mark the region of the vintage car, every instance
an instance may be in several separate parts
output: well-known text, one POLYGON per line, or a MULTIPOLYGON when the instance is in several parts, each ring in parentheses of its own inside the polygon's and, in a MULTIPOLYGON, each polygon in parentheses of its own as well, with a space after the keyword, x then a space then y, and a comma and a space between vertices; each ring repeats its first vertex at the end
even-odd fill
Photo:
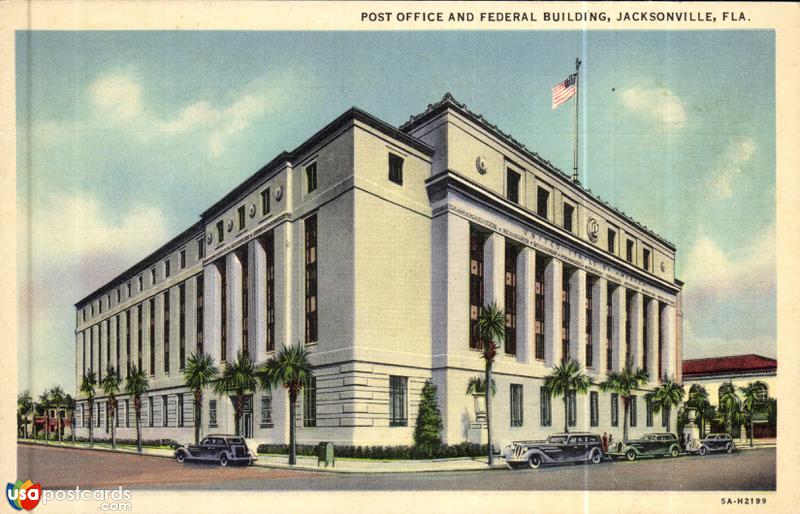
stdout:
POLYGON ((681 452, 680 444, 678 439, 674 434, 668 433, 648 433, 637 439, 619 442, 614 449, 609 451, 607 454, 613 458, 619 458, 623 457, 630 461, 640 457, 656 457, 665 456, 678 457, 681 452))
POLYGON ((696 440, 692 441, 686 451, 691 454, 698 454, 703 456, 710 452, 719 452, 723 451, 727 453, 731 453, 736 449, 733 441, 730 435, 726 433, 710 433, 701 441, 696 440))
POLYGON ((565 433, 552 435, 545 441, 515 441, 504 449, 503 455, 509 469, 515 469, 526 465, 531 468, 536 469, 544 465, 572 463, 587 462, 598 464, 603 461, 605 457, 602 447, 601 438, 598 434, 588 433, 565 433))
POLYGON ((244 438, 237 436, 221 434, 210 434, 202 439, 198 445, 189 445, 178 447, 175 452, 175 458, 180 463, 192 461, 218 462, 223 467, 233 463, 251 465, 256 459, 255 455, 248 449, 244 438))

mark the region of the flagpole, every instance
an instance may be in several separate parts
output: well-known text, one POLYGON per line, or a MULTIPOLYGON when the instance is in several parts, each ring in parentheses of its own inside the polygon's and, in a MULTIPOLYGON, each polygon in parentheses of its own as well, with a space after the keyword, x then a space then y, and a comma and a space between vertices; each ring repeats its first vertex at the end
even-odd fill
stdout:
POLYGON ((574 116, 574 146, 573 171, 572 178, 573 182, 579 182, 578 175, 578 161, 579 123, 579 68, 582 62, 576 57, 575 98, 576 96, 574 116))

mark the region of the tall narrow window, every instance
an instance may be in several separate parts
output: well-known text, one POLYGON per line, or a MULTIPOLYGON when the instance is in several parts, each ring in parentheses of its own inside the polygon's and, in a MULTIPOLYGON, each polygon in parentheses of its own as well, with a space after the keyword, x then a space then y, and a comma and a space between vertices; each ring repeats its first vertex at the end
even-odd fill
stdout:
POLYGON ((149 397, 148 400, 149 414, 149 418, 148 420, 150 428, 154 426, 154 420, 155 408, 154 410, 155 398, 153 397, 149 397))
POLYGON ((617 427, 619 423, 619 410, 618 393, 610 393, 610 406, 611 422, 611 426, 617 427))
POLYGON ((634 259, 634 243, 632 240, 628 239, 626 241, 626 259, 627 261, 632 263, 634 259))
POLYGON ((177 400, 176 419, 178 427, 184 427, 184 415, 183 411, 184 407, 184 397, 182 393, 178 393, 177 396, 177 400))
POLYGON ((150 375, 154 375, 155 365, 155 299, 154 297, 149 300, 149 367, 149 371, 150 375))
MULTIPOLYGON (((663 365, 663 358, 662 354, 663 348, 663 328, 659 324, 659 329, 657 332, 657 349, 658 353, 657 360, 657 371, 658 375, 657 378, 660 382, 664 376, 663 365)), ((659 313, 659 319, 663 319, 661 317, 661 313, 664 307, 660 305, 657 310, 659 313)))
POLYGON ((469 284, 470 290, 470 330, 469 347, 472 349, 482 349, 482 343, 477 323, 483 303, 484 290, 483 277, 483 259, 484 239, 483 235, 471 226, 470 231, 470 280, 469 284))
POLYGON ((102 322, 96 326, 98 331, 98 384, 102 383, 103 371, 104 371, 103 360, 103 346, 102 342, 103 328, 102 322))
POLYGON ((151 281, 151 285, 154 285, 156 282, 156 269, 154 266, 150 271, 151 281))
POLYGON ((515 203, 519 203, 519 192, 520 174, 515 171, 511 169, 507 169, 507 196, 508 200, 515 203))
POLYGON ((164 311, 163 316, 164 316, 163 325, 163 353, 164 363, 163 367, 166 374, 170 373, 170 293, 168 289, 163 295, 163 307, 164 311))
POLYGON ((562 331, 561 335, 562 347, 562 360, 567 360, 571 358, 570 351, 570 286, 569 282, 571 272, 565 267, 563 271, 561 295, 562 299, 562 331))
POLYGON ((121 347, 120 338, 120 329, 121 315, 118 314, 115 319, 115 360, 116 358, 115 366, 115 370, 119 373, 121 372, 120 363, 120 351, 121 347))
POLYGON ((567 396, 568 400, 568 425, 574 427, 577 423, 576 407, 577 403, 577 394, 575 390, 570 390, 567 396))
POLYGON ((625 359, 624 363, 627 364, 631 363, 631 314, 633 310, 631 306, 633 295, 630 291, 626 291, 625 312, 625 359))
POLYGON ((137 305, 137 365, 138 371, 143 372, 143 306, 141 303, 137 305))
POLYGON ((209 400, 209 419, 208 424, 209 428, 217 428, 217 400, 209 400))
POLYGON ((245 213, 245 206, 243 205, 237 209, 238 226, 238 230, 241 230, 245 228, 245 222, 246 218, 245 213))
POLYGON ((143 291, 143 277, 144 276, 140 275, 138 277, 138 290, 139 292, 143 291))
POLYGON ((670 425, 670 422, 671 408, 669 405, 665 405, 662 409, 662 427, 666 429, 668 429, 670 425))
POLYGON ((131 289, 131 285, 130 281, 126 283, 126 299, 130 299, 132 295, 131 289))
POLYGON ((185 283, 181 283, 178 288, 179 304, 179 369, 184 371, 186 357, 185 346, 186 324, 186 318, 185 307, 186 303, 185 292, 185 283))
POLYGON ((303 390, 304 397, 303 404, 303 425, 306 427, 316 427, 316 416, 317 412, 316 405, 317 398, 316 381, 316 377, 311 377, 303 390))
POLYGON ((318 320, 317 275, 317 219, 316 214, 305 218, 305 271, 306 321, 305 325, 306 331, 306 343, 316 342, 318 338, 317 327, 318 320))
POLYGON ((162 407, 162 423, 163 427, 169 427, 169 420, 168 399, 168 395, 162 395, 162 399, 161 403, 162 407))
POLYGON ((649 249, 645 248, 643 250, 643 267, 645 271, 649 271, 650 269, 650 265, 651 253, 649 249))
POLYGON ((89 333, 89 337, 90 359, 90 368, 89 366, 90 373, 94 373, 94 348, 93 339, 94 327, 90 327, 88 331, 89 333))
POLYGON ((537 215, 543 218, 548 219, 548 207, 550 192, 542 187, 537 187, 537 204, 536 211, 537 215))
POLYGON ((105 331, 106 351, 105 358, 106 356, 105 362, 106 370, 111 364, 111 350, 110 331, 111 317, 105 321, 105 331))
POLYGON ((608 252, 613 254, 616 253, 616 231, 610 228, 609 227, 607 234, 608 252))
POLYGON ((647 372, 649 372, 649 366, 648 357, 650 344, 649 333, 649 322, 647 312, 648 299, 643 297, 643 309, 644 311, 642 327, 642 338, 643 342, 642 357, 642 369, 647 372))
POLYGON ((270 352, 274 351, 275 343, 275 272, 274 239, 274 234, 271 230, 264 239, 266 259, 266 351, 270 352))
POLYGON ((219 220, 216 224, 217 238, 217 243, 219 244, 223 242, 224 242, 224 222, 223 220, 219 220))
POLYGON ((306 177, 307 193, 313 192, 317 187, 317 164, 316 162, 309 165, 305 169, 306 173, 306 177))
POLYGON ((119 287, 117 287, 116 292, 116 304, 118 305, 121 301, 121 288, 119 287))
POLYGON ((594 363, 592 332, 593 332, 593 281, 591 277, 587 275, 586 278, 585 320, 585 357, 586 367, 592 368, 594 363))
POLYGON ((185 249, 181 249, 179 255, 179 261, 180 269, 184 269, 186 266, 186 251, 185 249))
POLYGON ((574 220, 574 208, 571 204, 563 203, 563 228, 569 232, 573 232, 574 220))
POLYGON ((544 331, 545 321, 545 274, 546 260, 537 255, 535 266, 535 289, 534 293, 535 303, 535 359, 540 360, 544 360, 545 356, 544 331))
POLYGON ((523 426, 523 386, 520 384, 510 384, 510 413, 511 427, 519 427, 523 426))
POLYGON ((125 327, 126 349, 126 370, 125 375, 126 377, 130 375, 131 353, 131 313, 129 309, 125 313, 125 327))
POLYGON ((270 189, 269 187, 261 191, 261 196, 262 216, 270 213, 271 206, 270 189))
POLYGON ((543 427, 547 427, 551 426, 551 397, 547 388, 542 386, 540 389, 540 425, 543 427))
POLYGON ((590 426, 595 427, 599 426, 599 395, 597 391, 590 391, 590 426))
POLYGON ((606 309, 606 368, 608 371, 612 370, 612 364, 613 348, 612 344, 613 324, 613 306, 612 302, 613 296, 613 286, 609 283, 607 288, 606 309))
POLYGON ((637 397, 633 394, 629 399, 629 427, 636 427, 638 422, 637 413, 637 397))
POLYGON ((390 389, 389 393, 390 399, 390 426, 407 426, 408 422, 407 405, 407 377, 395 376, 390 376, 390 389))
POLYGON ((171 273, 171 267, 169 258, 168 258, 164 260, 164 268, 165 278, 166 278, 170 277, 171 273))
POLYGON ((517 317, 516 313, 517 293, 517 267, 516 265, 518 250, 506 240, 505 245, 505 336, 504 341, 505 349, 505 353, 511 355, 516 355, 517 317))
POLYGON ((81 356, 82 358, 82 362, 81 373, 86 375, 87 369, 86 365, 87 347, 87 343, 86 330, 81 334, 82 348, 82 352, 81 356))
POLYGON ((242 316, 242 352, 249 355, 249 334, 248 330, 249 324, 249 263, 247 246, 237 254, 241 265, 241 298, 242 304, 241 308, 242 316))
POLYGON ((653 427, 653 404, 650 398, 645 397, 646 407, 646 427, 653 427))
POLYGON ((389 165, 389 180, 399 185, 403 185, 403 158, 394 154, 389 153, 388 161, 389 165))
POLYGON ((272 417, 272 396, 261 396, 261 409, 260 424, 262 428, 268 427, 273 424, 272 417))
POLYGON ((130 428, 130 417, 131 419, 130 401, 131 400, 127 399, 125 401, 125 428, 130 428))
POLYGON ((220 358, 221 362, 227 362, 227 272, 225 262, 223 259, 217 266, 220 274, 221 304, 221 329, 220 338, 221 342, 220 353, 220 358))
POLYGON ((198 356, 204 354, 204 335, 203 328, 204 318, 203 320, 204 312, 204 277, 201 273, 196 279, 196 352, 198 356))
POLYGON ((204 259, 205 255, 205 242, 204 238, 200 237, 202 238, 197 239, 197 250, 198 260, 204 259))

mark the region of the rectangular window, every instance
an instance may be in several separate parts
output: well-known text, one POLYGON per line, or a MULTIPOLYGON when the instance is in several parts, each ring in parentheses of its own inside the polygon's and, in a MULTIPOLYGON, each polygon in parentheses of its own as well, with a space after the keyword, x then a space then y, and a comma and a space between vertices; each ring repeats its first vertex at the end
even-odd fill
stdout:
POLYGON ((395 376, 390 376, 389 391, 390 426, 407 426, 408 422, 407 405, 407 377, 395 376))
POLYGON ((662 419, 662 427, 666 429, 668 429, 670 424, 670 420, 671 408, 669 405, 665 405, 662 409, 661 415, 662 419))
POLYGON ((162 409, 161 413, 162 417, 162 427, 169 427, 168 402, 168 395, 162 395, 161 404, 162 409))
POLYGON ((569 232, 573 232, 574 220, 574 207, 564 202, 563 207, 563 228, 569 232))
POLYGON ((565 267, 563 270, 562 281, 562 288, 561 292, 562 300, 562 330, 561 334, 562 348, 562 359, 571 359, 570 350, 570 286, 569 281, 571 272, 565 267))
POLYGON ((538 216, 547 219, 548 217, 548 207, 550 192, 542 187, 537 187, 537 208, 536 212, 538 216))
POLYGON ((637 413, 637 398, 634 394, 629 399, 629 427, 636 427, 638 422, 637 413))
POLYGON ((130 428, 130 417, 131 419, 130 410, 130 400, 126 398, 125 403, 125 428, 130 428))
POLYGON ((121 289, 119 286, 116 290, 116 304, 119 304, 121 301, 121 289))
POLYGON ((205 249, 204 238, 200 237, 202 238, 197 239, 197 250, 198 260, 203 259, 205 256, 205 249))
MULTIPOLYGON (((657 360, 657 370, 656 370, 658 374, 657 379, 660 381, 663 376, 663 362, 662 358, 663 342, 663 337, 661 327, 657 331, 657 353, 658 351, 657 360)), ((661 314, 663 306, 659 305, 657 309, 659 313, 659 319, 662 319, 661 314)))
POLYGON ((519 192, 520 174, 511 169, 507 169, 507 199, 512 202, 519 203, 519 192))
POLYGON ((631 363, 631 328, 632 324, 631 315, 633 309, 631 304, 633 300, 634 294, 629 291, 626 292, 625 313, 625 360, 625 364, 631 363))
POLYGON ((632 240, 628 239, 626 241, 626 259, 627 261, 632 263, 634 255, 633 256, 634 250, 634 243, 632 240))
POLYGON ((592 338, 593 326, 593 281, 591 277, 587 275, 586 280, 585 318, 585 357, 586 367, 592 368, 594 363, 593 358, 593 342, 592 338))
POLYGON ((218 261, 217 267, 220 274, 221 315, 220 352, 220 356, 221 362, 227 362, 227 273, 225 261, 218 261))
POLYGON ((102 314, 103 310, 103 302, 101 298, 98 302, 98 308, 99 314, 102 314))
POLYGON ((613 324, 613 306, 612 302, 613 296, 613 286, 609 283, 607 288, 606 317, 606 369, 611 372, 612 368, 612 364, 613 348, 612 344, 613 324))
POLYGON ((217 428, 217 400, 209 400, 209 420, 208 424, 209 428, 217 428))
POLYGON ((138 371, 143 371, 143 305, 139 304, 137 307, 137 360, 138 371))
POLYGON ((121 372, 120 363, 120 331, 121 315, 118 314, 115 319, 115 370, 119 373, 121 372))
POLYGON ((653 427, 653 405, 651 399, 646 397, 645 399, 646 403, 646 427, 653 427))
POLYGON ((151 285, 154 285, 156 282, 156 269, 154 266, 150 271, 151 281, 151 285))
POLYGON ((150 364, 149 371, 150 375, 154 375, 155 365, 155 298, 151 298, 149 301, 149 359, 150 357, 149 366, 150 364))
POLYGON ((272 400, 271 396, 261 396, 261 410, 260 423, 263 429, 264 428, 272 425, 272 400))
POLYGON ((181 249, 179 253, 179 263, 180 269, 184 269, 186 265, 186 251, 185 249, 181 249))
POLYGON ((184 397, 182 393, 177 393, 177 403, 176 418, 178 427, 184 427, 184 417, 183 413, 184 403, 184 397))
POLYGON ((225 241, 224 240, 224 222, 223 220, 219 220, 216 224, 217 238, 217 243, 220 244, 225 241))
POLYGON ((311 377, 308 381, 304 389, 303 410, 303 423, 304 427, 316 427, 316 399, 317 394, 316 387, 316 377, 311 377))
POLYGON ((597 391, 590 391, 590 426, 595 427, 599 426, 599 395, 597 391))
POLYGON ((86 319, 86 309, 84 308, 82 312, 82 319, 85 323, 86 319))
POLYGON ((523 426, 523 386, 520 384, 510 384, 510 409, 511 427, 519 427, 523 426))
POLYGON ((535 289, 534 293, 535 303, 535 359, 540 360, 544 360, 545 354, 544 333, 545 319, 545 274, 546 260, 537 255, 535 266, 535 289))
POLYGON ((317 275, 317 218, 315 214, 306 218, 304 223, 305 229, 305 295, 306 299, 305 308, 306 321, 305 319, 306 343, 312 343, 318 340, 317 326, 318 320, 317 275))
POLYGON ((196 277, 196 352, 198 356, 203 355, 204 351, 203 342, 203 327, 204 319, 203 321, 204 309, 204 276, 201 274, 196 277))
POLYGON ((242 251, 236 253, 241 266, 241 292, 242 334, 242 350, 245 354, 249 354, 249 333, 248 329, 249 325, 249 272, 248 251, 246 246, 242 251))
POLYGON ((403 164, 404 160, 399 156, 389 153, 388 161, 389 165, 389 180, 399 185, 403 185, 403 164))
POLYGON ((610 393, 610 403, 611 425, 613 427, 617 427, 619 423, 618 414, 619 416, 619 410, 618 393, 610 393))
POLYGON ((153 427, 154 425, 154 408, 155 398, 149 396, 148 401, 149 414, 148 423, 149 427, 153 427))
POLYGON ((650 265, 651 253, 649 249, 645 248, 643 250, 643 268, 646 272, 650 270, 650 265))
POLYGON ((243 205, 237 209, 238 225, 238 230, 241 230, 245 228, 245 223, 246 219, 245 212, 245 206, 243 205))
POLYGON ((576 426, 577 422, 576 410, 577 400, 577 394, 575 390, 571 390, 567 395, 568 401, 568 425, 572 427, 576 426))
POLYGON ((126 355, 126 368, 125 375, 126 377, 130 375, 131 353, 131 313, 129 309, 125 313, 125 320, 126 355))
POLYGON ((185 295, 185 283, 181 283, 178 288, 179 304, 179 370, 184 370, 185 366, 186 355, 185 348, 186 322, 185 309, 186 300, 185 295))
POLYGON ((614 254, 616 251, 616 231, 609 228, 607 233, 608 252, 614 254))
POLYGON ((506 239, 505 246, 505 335, 504 341, 505 349, 505 353, 509 355, 516 355, 517 329, 517 317, 516 313, 517 295, 517 258, 518 250, 506 239))
POLYGON ((143 276, 141 275, 139 276, 138 277, 138 290, 139 292, 143 291, 143 276))
POLYGON ((266 260, 266 351, 270 352, 274 351, 275 343, 275 273, 274 240, 274 234, 271 230, 263 240, 265 248, 266 260))
POLYGON ((89 335, 90 359, 90 373, 95 371, 94 370, 94 352, 93 335, 94 331, 92 326, 88 329, 89 335))
POLYGON ((164 263, 164 268, 165 278, 166 278, 170 277, 171 271, 170 264, 170 260, 165 258, 164 263))
POLYGON ((310 193, 317 189, 317 164, 316 162, 309 165, 305 168, 306 174, 307 193, 310 193))
POLYGON ((131 292, 131 283, 130 281, 126 283, 126 299, 130 299, 132 295, 131 292))
POLYGON ((270 214, 271 204, 270 189, 269 187, 261 192, 261 197, 262 215, 270 214))
POLYGON ((551 397, 548 391, 545 387, 540 387, 540 425, 543 427, 547 427, 551 426, 551 397))
POLYGON ((650 342, 649 337, 649 325, 647 311, 648 300, 645 296, 642 301, 644 308, 644 314, 642 318, 643 323, 642 324, 643 347, 642 352, 642 369, 647 372, 649 372, 649 365, 648 358, 650 342))
POLYGON ((477 323, 480 315, 480 311, 483 306, 484 289, 483 278, 483 254, 485 237, 480 232, 473 227, 470 227, 470 252, 469 273, 470 303, 469 348, 474 349, 482 349, 482 343, 477 323))
POLYGON ((163 295, 163 330, 162 345, 163 343, 164 372, 168 374, 170 371, 170 293, 168 289, 163 295))

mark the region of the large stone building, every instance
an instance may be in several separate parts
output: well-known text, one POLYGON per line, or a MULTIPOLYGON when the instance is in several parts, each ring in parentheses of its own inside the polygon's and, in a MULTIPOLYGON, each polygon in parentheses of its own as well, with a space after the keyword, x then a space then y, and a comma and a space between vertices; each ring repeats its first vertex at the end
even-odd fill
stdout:
MULTIPOLYGON (((562 402, 543 393, 542 379, 565 354, 579 360, 596 382, 629 359, 650 372, 649 390, 666 375, 681 379, 681 282, 674 277, 675 246, 605 202, 448 94, 398 129, 356 108, 347 111, 291 152, 282 153, 200 215, 198 222, 138 263, 76 304, 76 378, 91 370, 101 375, 109 363, 125 374, 132 363, 150 373, 151 388, 143 406, 143 437, 169 437, 183 441, 193 438, 192 394, 182 386, 182 370, 190 353, 203 350, 222 363, 244 350, 261 363, 283 345, 306 345, 317 377, 301 398, 297 421, 299 442, 329 441, 363 445, 411 444, 419 393, 427 378, 437 384, 447 444, 476 438, 474 401, 465 394, 468 380, 484 371, 475 325, 479 307, 493 301, 506 313, 506 337, 495 366, 497 393, 493 400, 493 429, 499 445, 518 438, 539 438, 564 426, 562 402)), ((284 390, 257 391, 248 397, 241 433, 260 441, 288 441, 288 402, 284 390)), ((622 429, 621 399, 592 387, 591 393, 568 399, 569 424, 577 429, 612 432, 619 439, 622 429)), ((234 432, 232 401, 205 393, 202 432, 234 432)), ((631 435, 663 428, 646 404, 643 390, 633 405, 631 435)), ((133 403, 121 395, 118 437, 134 437, 133 403)), ((87 435, 88 411, 79 395, 78 434, 87 435)), ((102 394, 96 403, 95 424, 103 431, 105 416, 102 394)))

